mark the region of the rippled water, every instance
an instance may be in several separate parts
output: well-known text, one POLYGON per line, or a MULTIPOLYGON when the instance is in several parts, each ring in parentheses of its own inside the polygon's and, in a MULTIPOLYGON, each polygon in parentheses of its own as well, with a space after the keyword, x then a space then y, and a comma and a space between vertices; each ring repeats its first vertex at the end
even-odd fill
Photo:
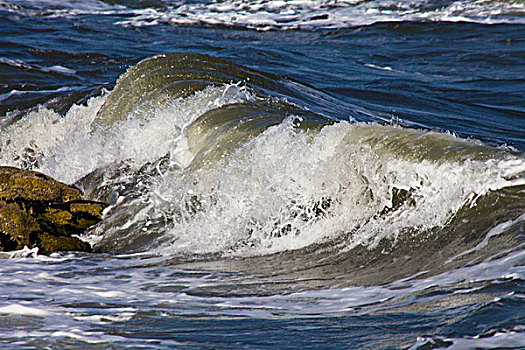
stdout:
POLYGON ((523 348, 524 302, 525 157, 524 3, 520 1, 127 1, 0 1, 0 164, 38 170, 82 189, 88 198, 110 203, 102 222, 81 236, 93 245, 95 254, 62 253, 44 257, 34 249, 0 254, 0 342, 6 348, 105 348, 275 349, 309 348, 418 349, 523 348))

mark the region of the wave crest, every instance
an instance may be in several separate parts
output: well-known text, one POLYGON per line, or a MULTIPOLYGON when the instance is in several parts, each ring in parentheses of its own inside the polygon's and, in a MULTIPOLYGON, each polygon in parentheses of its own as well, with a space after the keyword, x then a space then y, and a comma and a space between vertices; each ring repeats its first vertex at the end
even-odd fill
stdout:
MULTIPOLYGON (((288 100, 297 98, 290 86, 269 75, 202 55, 166 54, 145 60, 122 75, 113 91, 89 101, 88 106, 73 106, 64 117, 42 107, 5 129, 0 137, 1 162, 13 165, 36 168, 62 181, 76 183, 91 199, 111 202, 103 221, 85 237, 100 251, 146 251, 177 259, 254 258, 278 253, 290 255, 290 264, 300 258, 305 269, 320 258, 339 268, 342 261, 351 260, 353 268, 368 264, 384 264, 387 256, 392 270, 384 269, 385 273, 404 269, 407 275, 419 271, 425 255, 436 265, 459 261, 494 248, 490 243, 473 250, 494 225, 521 217, 525 209, 525 163, 523 156, 446 134, 386 125, 339 121, 319 115, 288 100), (415 263, 403 264, 407 255, 415 263)), ((497 238, 517 233, 515 224, 497 238)), ((511 240, 501 240, 502 247, 513 246, 511 240)))

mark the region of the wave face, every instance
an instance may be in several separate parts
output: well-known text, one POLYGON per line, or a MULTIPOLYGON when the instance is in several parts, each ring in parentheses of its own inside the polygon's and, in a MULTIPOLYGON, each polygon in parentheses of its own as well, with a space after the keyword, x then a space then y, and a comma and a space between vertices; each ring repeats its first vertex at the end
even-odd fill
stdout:
POLYGON ((204 266, 211 263, 243 269, 257 268, 258 273, 276 273, 305 276, 344 276, 349 283, 380 284, 422 271, 439 272, 519 246, 516 240, 525 217, 525 160, 522 154, 441 133, 405 128, 396 125, 333 120, 294 103, 307 88, 227 61, 203 55, 174 53, 155 56, 142 61, 122 75, 112 91, 91 99, 86 106, 74 105, 64 117, 43 107, 5 128, 0 136, 0 162, 40 170, 60 180, 78 185, 90 199, 110 202, 104 221, 84 237, 100 252, 146 252, 165 257, 167 261, 204 266), (241 263, 242 259, 252 259, 254 264, 241 263))
POLYGON ((80 4, 75 1, 21 1, 0 1, 0 7, 17 14, 44 17, 74 17, 82 15, 112 16, 116 15, 126 18, 117 20, 118 25, 143 27, 167 23, 177 25, 208 25, 246 28, 260 30, 282 29, 286 30, 305 29, 340 29, 373 24, 379 22, 428 21, 472 22, 489 24, 504 23, 523 24, 525 6, 521 0, 500 1, 486 0, 446 0, 420 0, 402 1, 380 0, 337 0, 291 1, 231 0, 223 1, 212 0, 200 1, 147 1, 147 7, 140 3, 116 4, 112 1, 102 1, 94 0, 84 1, 80 4))

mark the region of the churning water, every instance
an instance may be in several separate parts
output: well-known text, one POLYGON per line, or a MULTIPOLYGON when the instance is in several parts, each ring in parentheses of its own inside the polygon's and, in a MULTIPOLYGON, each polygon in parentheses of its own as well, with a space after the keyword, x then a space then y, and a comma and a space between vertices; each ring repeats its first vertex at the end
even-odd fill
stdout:
POLYGON ((518 349, 524 347, 525 122, 524 3, 519 1, 128 1, 0 1, 0 164, 38 170, 82 189, 87 198, 109 202, 103 221, 80 237, 93 245, 95 253, 41 255, 30 249, 0 255, 0 345, 9 348, 79 348, 289 349, 302 348, 518 349))

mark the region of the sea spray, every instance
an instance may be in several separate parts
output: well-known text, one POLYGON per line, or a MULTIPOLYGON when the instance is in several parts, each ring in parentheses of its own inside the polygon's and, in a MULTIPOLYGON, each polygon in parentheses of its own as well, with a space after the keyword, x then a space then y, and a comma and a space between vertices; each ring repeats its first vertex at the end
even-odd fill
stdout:
POLYGON ((42 107, 6 129, 2 135, 2 162, 40 170, 66 182, 77 184, 90 198, 110 202, 104 221, 85 238, 101 251, 153 251, 166 256, 219 256, 248 257, 287 252, 320 245, 329 245, 342 253, 363 246, 373 250, 383 244, 394 250, 399 240, 410 238, 423 243, 441 236, 440 230, 455 226, 454 219, 460 211, 475 207, 479 198, 499 190, 523 185, 523 160, 519 155, 446 134, 373 123, 334 121, 290 102, 285 98, 263 94, 271 89, 286 91, 286 86, 266 75, 202 55, 167 54, 144 60, 123 74, 113 91, 91 99, 86 106, 75 104, 64 117, 42 107), (146 87, 151 79, 162 82, 174 98, 165 96, 166 90, 157 88, 146 92, 128 90, 131 85, 146 87), (201 87, 189 92, 185 90, 197 76, 201 87), (181 67, 191 66, 193 56, 196 72, 187 74, 181 67), (229 66, 231 83, 222 82, 229 66), (168 66, 181 73, 171 76, 168 66), (214 71, 207 72, 207 59, 214 71))

